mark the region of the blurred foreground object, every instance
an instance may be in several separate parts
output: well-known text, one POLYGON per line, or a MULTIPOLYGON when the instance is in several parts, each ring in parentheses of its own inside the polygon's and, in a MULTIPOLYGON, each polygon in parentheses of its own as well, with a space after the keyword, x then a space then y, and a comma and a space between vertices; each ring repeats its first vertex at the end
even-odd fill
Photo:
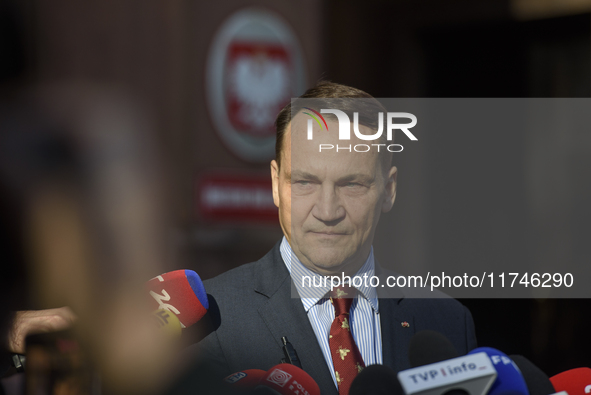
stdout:
POLYGON ((70 327, 76 319, 75 315, 68 306, 54 309, 26 311, 18 311, 16 312, 11 326, 8 333, 8 350, 13 353, 23 354, 25 351, 25 339, 29 334, 36 333, 42 333, 59 331, 70 327))
MULTIPOLYGON (((118 91, 84 85, 55 85, 0 98, 0 184, 22 206, 21 236, 27 269, 30 305, 37 309, 69 306, 78 318, 71 334, 101 374, 101 385, 108 393, 145 394, 158 392, 166 383, 173 368, 179 341, 156 325, 145 300, 145 280, 165 271, 167 259, 167 217, 163 200, 162 171, 147 115, 129 97, 118 91)), ((28 312, 16 316, 27 323, 36 313, 28 312)), ((59 313, 53 324, 61 326, 59 313)), ((51 344, 50 340, 31 344, 51 344)), ((22 342, 16 341, 14 347, 22 347, 22 342)))

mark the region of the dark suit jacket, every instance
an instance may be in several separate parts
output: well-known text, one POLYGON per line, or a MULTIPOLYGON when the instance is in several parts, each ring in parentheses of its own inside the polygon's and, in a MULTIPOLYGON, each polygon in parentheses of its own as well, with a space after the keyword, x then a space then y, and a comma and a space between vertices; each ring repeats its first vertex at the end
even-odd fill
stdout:
MULTIPOLYGON (((323 395, 338 395, 337 391, 313 330, 300 299, 291 297, 291 278, 282 260, 278 243, 268 254, 258 261, 238 267, 204 283, 206 291, 215 297, 221 313, 221 323, 220 328, 202 340, 197 347, 198 356, 223 376, 246 369, 261 369, 266 370, 279 363, 283 356, 281 338, 286 336, 298 353, 303 368, 318 384, 323 395)), ((396 371, 410 368, 408 357, 409 342, 415 332, 427 329, 435 330, 446 336, 453 344, 461 355, 476 347, 476 341, 471 313, 455 299, 409 299, 399 292, 399 297, 379 300, 382 339, 383 363, 396 371), (409 322, 409 327, 402 326, 401 322, 409 322)))

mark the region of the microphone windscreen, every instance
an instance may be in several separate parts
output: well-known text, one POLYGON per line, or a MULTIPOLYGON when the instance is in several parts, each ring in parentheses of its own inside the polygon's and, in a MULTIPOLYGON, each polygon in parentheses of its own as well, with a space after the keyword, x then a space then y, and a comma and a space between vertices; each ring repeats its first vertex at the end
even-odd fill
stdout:
POLYGON ((553 394, 556 392, 547 375, 530 361, 526 358, 520 355, 510 355, 509 357, 513 360, 520 370, 528 388, 530 395, 546 395, 553 394))
POLYGON ((268 370, 267 374, 263 377, 255 391, 261 387, 267 387, 277 392, 282 395, 295 395, 299 394, 320 395, 320 390, 318 385, 312 378, 312 377, 300 368, 290 364, 285 363, 283 364, 279 364, 268 370))
POLYGON ((184 327, 188 327, 194 324, 204 316, 209 306, 207 295, 202 282, 197 273, 191 270, 176 270, 158 276, 150 280, 147 284, 149 292, 152 297, 150 306, 154 309, 162 309, 170 311, 176 315, 184 327))
POLYGON ((352 383, 349 391, 349 395, 403 395, 404 393, 395 373, 391 368, 383 365, 371 365, 364 368, 355 378, 352 383))
POLYGON ((173 338, 177 338, 181 336, 181 324, 178 318, 175 314, 167 310, 160 309, 153 312, 152 317, 156 326, 168 337, 173 338))
POLYGON ((516 364, 504 353, 496 349, 488 347, 480 347, 468 352, 469 355, 481 352, 485 352, 490 359, 497 373, 497 377, 491 388, 489 390, 488 395, 506 395, 511 394, 518 395, 530 395, 525 381, 516 364))
POLYGON ((260 383, 261 379, 265 376, 267 372, 263 370, 259 369, 249 369, 229 375, 223 381, 231 387, 240 391, 248 391, 254 389, 260 383))
POLYGON ((591 393, 591 368, 583 367, 562 372, 550 378, 550 380, 556 391, 564 391, 568 392, 568 395, 585 395, 591 393))
POLYGON ((455 358, 459 356, 457 351, 453 345, 445 336, 438 332, 430 330, 423 330, 415 334, 411 340, 408 354, 411 367, 417 367, 443 361, 449 359, 455 358))

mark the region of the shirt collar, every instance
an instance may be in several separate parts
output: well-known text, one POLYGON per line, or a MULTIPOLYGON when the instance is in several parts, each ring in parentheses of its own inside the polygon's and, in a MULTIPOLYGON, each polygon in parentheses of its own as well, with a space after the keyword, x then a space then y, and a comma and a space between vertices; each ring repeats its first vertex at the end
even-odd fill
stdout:
MULTIPOLYGON (((284 235, 280 247, 280 252, 285 265, 291 276, 300 297, 306 312, 313 306, 323 299, 330 290, 330 283, 327 276, 324 276, 312 271, 303 265, 291 248, 288 242, 284 235), (312 283, 312 288, 308 285, 312 283)), ((368 257, 362 266, 353 277, 357 277, 363 280, 358 288, 359 280, 353 284, 361 296, 368 300, 374 311, 378 312, 377 290, 370 285, 370 280, 375 274, 375 261, 372 247, 368 257)))

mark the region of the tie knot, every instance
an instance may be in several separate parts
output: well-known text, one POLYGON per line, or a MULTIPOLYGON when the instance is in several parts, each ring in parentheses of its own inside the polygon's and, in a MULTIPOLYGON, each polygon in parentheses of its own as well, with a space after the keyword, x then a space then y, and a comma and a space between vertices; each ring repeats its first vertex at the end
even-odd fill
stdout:
POLYGON ((335 309, 335 316, 337 317, 344 314, 349 314, 350 309, 353 301, 356 296, 356 289, 352 287, 338 287, 329 293, 330 297, 335 309))

